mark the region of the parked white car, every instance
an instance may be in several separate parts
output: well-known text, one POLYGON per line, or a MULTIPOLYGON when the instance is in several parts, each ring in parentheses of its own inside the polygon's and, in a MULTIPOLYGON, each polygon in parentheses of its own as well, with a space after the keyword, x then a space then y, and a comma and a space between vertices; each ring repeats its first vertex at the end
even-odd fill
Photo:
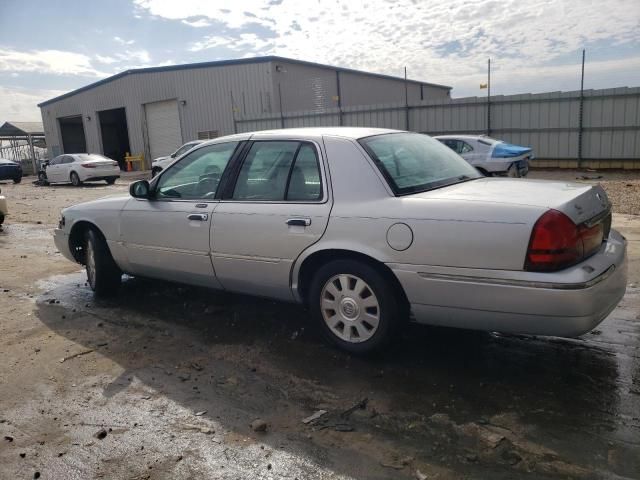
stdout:
POLYGON ((190 150, 197 145, 203 143, 203 140, 194 140, 186 143, 180 147, 174 152, 170 156, 159 157, 152 161, 152 177, 155 177, 158 173, 164 169, 174 161, 190 150))
POLYGON ((110 185, 115 183, 116 179, 120 177, 120 170, 118 162, 98 154, 94 154, 79 153, 77 154, 65 154, 57 156, 48 162, 44 171, 47 179, 40 178, 41 182, 45 180, 49 183, 71 183, 75 186, 80 186, 83 182, 104 180, 110 185))
POLYGON ((328 339, 349 352, 364 353, 384 346, 410 317, 421 323, 504 332, 575 337, 593 329, 613 310, 626 291, 626 240, 611 227, 611 206, 601 186, 561 182, 485 177, 452 151, 427 135, 383 129, 354 128, 308 128, 239 134, 208 141, 193 149, 151 180, 132 183, 129 195, 96 200, 64 209, 54 239, 63 256, 86 266, 89 283, 97 294, 114 294, 124 273, 307 304, 328 339))
POLYGON ((482 135, 446 135, 434 137, 457 153, 484 174, 488 176, 494 175, 514 177, 523 177, 527 175, 529 168, 529 162, 534 158, 532 148, 514 145, 482 135))

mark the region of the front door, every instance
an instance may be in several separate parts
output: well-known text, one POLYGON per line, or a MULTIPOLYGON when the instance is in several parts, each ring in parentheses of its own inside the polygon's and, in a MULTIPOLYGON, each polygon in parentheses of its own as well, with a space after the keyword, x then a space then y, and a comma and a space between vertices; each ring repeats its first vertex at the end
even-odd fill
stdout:
POLYGON ((214 267, 219 280, 227 290, 284 299, 291 300, 290 277, 292 264, 302 251, 320 239, 326 228, 331 207, 330 197, 323 171, 321 150, 316 143, 290 140, 253 141, 245 151, 247 152, 237 174, 237 179, 214 212, 212 228, 212 251, 214 267))
POLYGON ((64 155, 60 155, 51 160, 49 164, 46 169, 47 180, 52 183, 56 182, 65 181, 69 179, 63 179, 62 176, 63 163, 66 156, 64 155))
POLYGON ((210 228, 212 215, 218 203, 215 197, 221 177, 239 142, 226 142, 202 147, 192 151, 162 173, 154 183, 152 200, 131 198, 121 213, 121 240, 127 253, 129 270, 135 275, 147 276, 196 285, 219 288, 220 284, 216 279, 210 256, 210 228))

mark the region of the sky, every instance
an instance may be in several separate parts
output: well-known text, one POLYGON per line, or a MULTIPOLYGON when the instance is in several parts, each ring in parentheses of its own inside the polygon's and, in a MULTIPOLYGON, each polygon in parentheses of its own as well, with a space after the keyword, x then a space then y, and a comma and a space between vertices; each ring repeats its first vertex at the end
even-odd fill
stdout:
POLYGON ((406 65, 409 78, 452 86, 452 97, 487 95, 478 86, 486 81, 487 57, 492 60, 492 95, 579 89, 581 53, 586 48, 585 88, 607 88, 640 85, 640 0, 521 0, 513 1, 471 0, 98 0, 0 0, 0 121, 40 121, 39 102, 131 68, 275 55, 402 77, 406 65))

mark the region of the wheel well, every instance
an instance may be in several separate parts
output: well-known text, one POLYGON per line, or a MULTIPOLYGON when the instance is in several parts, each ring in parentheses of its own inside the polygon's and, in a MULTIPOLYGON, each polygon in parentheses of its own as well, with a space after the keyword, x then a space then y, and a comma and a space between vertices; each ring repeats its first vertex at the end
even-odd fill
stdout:
POLYGON ((102 233, 97 226, 87 221, 79 221, 74 224, 69 235, 69 244, 70 250, 77 262, 83 265, 85 264, 85 235, 88 230, 93 230, 106 242, 104 235, 102 233))
POLYGON ((409 303, 403 288, 395 275, 389 267, 383 263, 365 254, 349 250, 335 249, 317 251, 305 259, 300 268, 298 278, 298 291, 305 304, 308 302, 308 291, 314 274, 320 266, 325 264, 330 261, 341 259, 346 259, 359 261, 372 267, 385 277, 394 290, 396 296, 408 314, 409 308, 409 303))

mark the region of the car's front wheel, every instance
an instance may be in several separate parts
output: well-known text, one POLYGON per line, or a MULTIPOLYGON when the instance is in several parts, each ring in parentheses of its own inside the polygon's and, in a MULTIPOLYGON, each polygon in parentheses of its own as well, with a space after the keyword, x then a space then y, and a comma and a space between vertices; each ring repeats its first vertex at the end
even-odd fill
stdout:
POLYGON ((21 182, 22 178, 20 175, 19 177, 15 177, 13 180, 14 184, 17 184, 21 182))
POLYGON ((42 185, 48 185, 48 182, 47 177, 45 173, 41 171, 41 172, 38 173, 38 182, 42 185))
POLYGON ((309 288, 309 304, 322 332, 328 340, 342 349, 352 353, 361 354, 369 353, 382 349, 394 336, 403 322, 401 309, 393 287, 381 273, 368 264, 358 261, 344 259, 332 261, 324 265, 316 273, 309 288))
POLYGON ((71 182, 73 186, 80 186, 82 183, 77 173, 75 172, 71 172, 70 177, 71 182))
POLYGON ((100 296, 107 296, 115 294, 120 286, 122 274, 112 257, 106 242, 99 233, 90 228, 85 235, 85 262, 88 281, 90 286, 95 293, 100 296))
POLYGON ((110 178, 108 178, 107 177, 106 182, 108 185, 112 185, 116 182, 116 178, 114 177, 110 178))

